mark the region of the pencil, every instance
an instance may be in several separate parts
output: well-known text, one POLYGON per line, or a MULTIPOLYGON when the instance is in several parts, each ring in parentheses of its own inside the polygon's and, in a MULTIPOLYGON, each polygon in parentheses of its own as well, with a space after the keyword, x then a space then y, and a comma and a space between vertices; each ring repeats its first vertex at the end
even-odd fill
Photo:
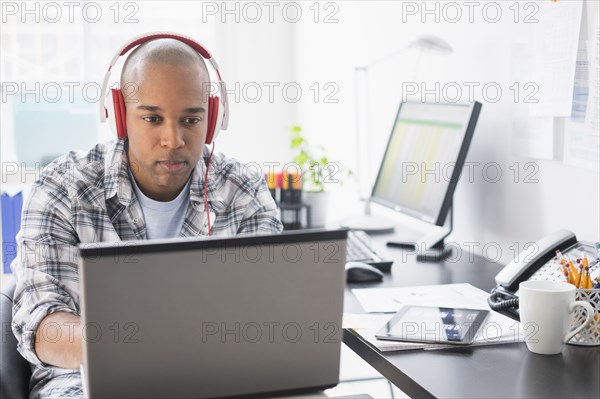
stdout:
MULTIPOLYGON (((576 261, 579 265, 579 277, 577 283, 576 288, 580 288, 583 274, 583 264, 581 261, 581 259, 577 259, 576 261)), ((584 282, 585 284, 585 281, 584 282)))
POLYGON ((568 282, 571 284, 575 285, 574 277, 571 269, 568 264, 566 260, 562 259, 561 262, 561 264, 567 272, 568 278, 568 282))
POLYGON ((577 286, 577 283, 576 283, 579 279, 580 276, 569 255, 567 255, 568 263, 569 267, 572 272, 573 279, 571 280, 573 281, 572 284, 576 286, 577 286))
POLYGON ((590 267, 586 268, 586 288, 588 289, 592 289, 593 287, 593 283, 591 279, 590 273, 589 272, 589 268, 590 267))
POLYGON ((591 289, 593 286, 592 282, 590 277, 588 260, 585 254, 586 253, 583 253, 582 262, 582 266, 585 271, 586 276, 584 280, 584 288, 587 289, 591 289))

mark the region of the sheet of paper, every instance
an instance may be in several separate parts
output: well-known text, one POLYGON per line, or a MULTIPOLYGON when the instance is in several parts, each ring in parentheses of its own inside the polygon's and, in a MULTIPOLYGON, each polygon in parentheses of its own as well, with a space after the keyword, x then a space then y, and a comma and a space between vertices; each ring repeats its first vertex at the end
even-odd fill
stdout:
POLYGON ((349 328, 357 330, 363 329, 370 330, 374 329, 376 330, 380 328, 393 316, 389 314, 360 314, 344 313, 343 318, 343 322, 342 324, 343 328, 349 328))
POLYGON ((511 107, 511 118, 512 128, 510 142, 512 154, 519 157, 542 159, 554 159, 554 117, 531 116, 530 111, 530 105, 539 99, 539 84, 533 79, 531 70, 532 46, 528 43, 518 43, 511 46, 511 82, 516 82, 516 88, 512 94, 514 96, 511 107))
POLYGON ((531 105, 531 114, 537 116, 562 116, 567 117, 571 115, 576 58, 579 38, 583 2, 579 0, 572 1, 546 2, 539 2, 539 20, 534 29, 533 68, 533 75, 539 86, 539 102, 531 105))
POLYGON ((566 119, 564 129, 564 153, 563 160, 565 164, 591 170, 596 172, 600 172, 600 142, 590 129, 589 125, 585 123, 579 123, 566 119))
MULTIPOLYGON (((455 284, 388 288, 356 289, 352 290, 362 307, 370 314, 344 314, 344 328, 352 328, 372 345, 381 351, 391 351, 421 349, 439 349, 455 346, 453 345, 391 341, 377 339, 375 335, 392 316, 389 312, 396 312, 404 305, 411 305, 470 308, 490 310, 486 300, 490 294, 467 283, 455 284)), ((520 342, 524 341, 524 334, 519 323, 501 314, 491 311, 490 316, 480 330, 473 345, 483 345, 520 342)))
POLYGON ((600 32, 597 27, 597 31, 591 41, 580 41, 574 87, 573 110, 571 118, 565 118, 564 123, 563 150, 563 160, 565 164, 600 172, 600 135, 599 130, 600 98, 600 73, 599 60, 600 32))
POLYGON ((589 40, 587 42, 587 49, 589 64, 589 77, 588 81, 589 87, 589 92, 586 115, 586 123, 590 132, 597 141, 600 142, 600 23, 596 23, 593 33, 589 40))
POLYGON ((577 54, 575 73, 574 81, 573 98, 571 117, 571 121, 579 123, 584 123, 586 119, 586 113, 588 104, 589 90, 589 65, 587 41, 580 41, 577 54))
POLYGON ((489 294, 467 283, 462 283, 458 284, 453 284, 407 287, 353 289, 352 291, 365 311, 369 313, 394 313, 398 311, 402 305, 407 304, 411 305, 457 307, 480 309, 489 309, 487 302, 487 298, 489 294))

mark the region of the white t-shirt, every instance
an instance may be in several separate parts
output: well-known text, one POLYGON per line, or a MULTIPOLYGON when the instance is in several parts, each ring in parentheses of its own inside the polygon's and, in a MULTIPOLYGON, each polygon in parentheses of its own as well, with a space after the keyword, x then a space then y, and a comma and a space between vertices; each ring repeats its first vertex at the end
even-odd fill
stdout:
POLYGON ((146 238, 149 239, 175 238, 179 236, 184 221, 185 215, 189 201, 191 178, 176 198, 171 201, 163 202, 154 200, 144 195, 138 186, 131 172, 129 173, 135 193, 143 211, 146 227, 146 238))

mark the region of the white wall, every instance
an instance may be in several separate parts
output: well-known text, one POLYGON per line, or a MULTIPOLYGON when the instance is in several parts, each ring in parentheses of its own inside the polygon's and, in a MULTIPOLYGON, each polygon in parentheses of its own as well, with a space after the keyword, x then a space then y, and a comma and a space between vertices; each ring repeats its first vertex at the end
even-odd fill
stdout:
MULTIPOLYGON (((451 239, 457 242, 501 243, 505 260, 513 255, 510 245, 516 241, 520 249, 527 243, 561 227, 572 229, 581 239, 596 240, 600 239, 599 178, 597 173, 568 166, 560 162, 523 159, 510 154, 510 141, 515 105, 512 100, 510 51, 512 43, 532 43, 535 24, 514 23, 513 2, 501 2, 504 17, 497 23, 488 23, 480 13, 486 2, 477 2, 472 24, 465 14, 460 22, 434 21, 431 14, 423 24, 417 14, 402 22, 402 4, 443 6, 444 2, 356 1, 302 3, 303 14, 297 23, 282 17, 282 9, 286 3, 278 3, 272 23, 267 16, 268 7, 259 2, 263 16, 257 23, 230 15, 207 15, 199 2, 139 2, 136 24, 112 23, 107 19, 95 24, 83 24, 84 51, 71 56, 84 62, 65 62, 71 69, 55 70, 34 58, 37 69, 25 68, 30 75, 20 75, 18 70, 3 68, 3 81, 69 81, 75 67, 79 80, 98 81, 117 46, 132 35, 151 30, 174 30, 193 36, 207 45, 217 57, 229 90, 233 90, 230 129, 217 140, 217 150, 249 162, 284 161, 291 159, 288 126, 299 123, 313 143, 325 146, 330 159, 356 171, 357 151, 365 158, 366 147, 357 148, 354 68, 405 47, 411 39, 420 34, 436 34, 452 44, 454 52, 448 57, 423 56, 414 81, 432 83, 495 82, 501 85, 504 94, 498 103, 486 102, 478 90, 474 97, 484 105, 467 161, 483 164, 497 161, 504 174, 498 183, 488 183, 482 177, 482 168, 478 168, 472 181, 462 180, 456 193, 455 232, 451 239), (299 99, 285 98, 282 88, 291 82, 302 90, 299 99), (525 183, 526 162, 534 162, 536 183, 525 183), (514 183, 511 166, 519 162, 520 180, 514 183), (260 99, 253 101, 252 86, 261 88, 260 99), (269 99, 268 84, 275 84, 274 97, 269 99), (575 188, 586 190, 584 194, 575 195, 575 188)), ((376 172, 400 100, 401 82, 414 79, 417 54, 412 50, 370 69, 370 173, 376 172)), ((38 42, 76 29, 70 24, 30 24, 31 16, 24 25, 15 20, 2 33, 3 53, 3 67, 14 53, 9 46, 14 32, 21 32, 38 42)), ((332 189, 335 202, 330 211, 337 217, 360 209, 348 209, 349 199, 357 194, 355 182, 349 180, 344 187, 332 189)), ((6 119, 8 107, 3 107, 2 161, 12 160, 10 121, 6 119)), ((528 13, 521 7, 520 20, 528 13)))
MULTIPOLYGON (((430 89, 434 82, 449 83, 478 82, 482 85, 495 81, 503 88, 503 95, 497 103, 486 102, 480 90, 475 90, 475 99, 484 104, 467 160, 481 164, 471 181, 463 176, 455 195, 455 232, 449 239, 457 243, 476 242, 482 246, 499 244, 502 250, 501 259, 509 261, 516 249, 522 250, 527 242, 534 241, 559 228, 572 229, 580 239, 595 240, 600 239, 599 190, 600 181, 598 173, 572 167, 556 161, 545 161, 515 157, 510 150, 510 138, 515 104, 511 93, 511 44, 532 42, 534 24, 514 23, 514 13, 509 8, 514 2, 501 2, 504 17, 497 23, 488 23, 476 9, 473 24, 464 16, 460 23, 450 23, 442 19, 437 24, 430 15, 424 24, 417 15, 402 22, 402 2, 339 2, 338 24, 316 24, 311 21, 296 25, 297 73, 299 81, 335 81, 340 87, 339 104, 318 104, 306 102, 299 105, 298 119, 314 137, 331 149, 331 157, 353 166, 356 160, 354 77, 353 70, 355 66, 364 64, 404 47, 411 38, 423 34, 435 34, 447 40, 454 48, 453 54, 444 58, 428 55, 422 58, 416 81, 426 80, 430 89), (483 164, 497 162, 503 173, 501 180, 491 184, 482 177, 483 164), (533 183, 526 183, 524 177, 533 172, 533 183), (520 177, 515 182, 514 165, 520 170, 520 177)), ((369 73, 371 85, 370 100, 371 172, 375 173, 400 100, 401 81, 411 81, 417 53, 410 51, 370 69, 369 73)), ((488 256, 495 259, 496 255, 491 249, 488 256)))
POLYGON ((266 167, 266 162, 275 162, 284 163, 290 159, 288 127, 292 124, 294 104, 286 100, 282 95, 282 86, 293 81, 293 70, 292 25, 284 23, 260 23, 254 24, 242 21, 236 24, 222 24, 217 27, 217 40, 216 47, 221 55, 218 60, 221 65, 223 77, 226 82, 231 113, 229 128, 221 134, 215 146, 218 150, 247 162, 254 162, 266 167))

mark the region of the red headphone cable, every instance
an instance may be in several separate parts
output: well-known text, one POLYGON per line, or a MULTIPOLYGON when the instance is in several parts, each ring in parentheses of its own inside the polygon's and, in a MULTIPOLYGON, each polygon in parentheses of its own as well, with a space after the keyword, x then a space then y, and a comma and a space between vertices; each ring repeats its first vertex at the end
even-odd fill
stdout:
POLYGON ((204 184, 204 198, 205 208, 207 216, 208 230, 208 236, 212 235, 211 234, 210 214, 208 204, 207 190, 208 180, 208 173, 213 154, 215 146, 214 142, 213 140, 211 151, 208 160, 206 164, 206 168, 204 184))

